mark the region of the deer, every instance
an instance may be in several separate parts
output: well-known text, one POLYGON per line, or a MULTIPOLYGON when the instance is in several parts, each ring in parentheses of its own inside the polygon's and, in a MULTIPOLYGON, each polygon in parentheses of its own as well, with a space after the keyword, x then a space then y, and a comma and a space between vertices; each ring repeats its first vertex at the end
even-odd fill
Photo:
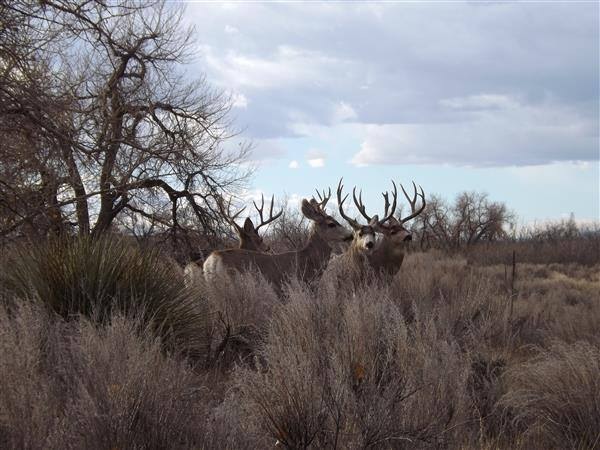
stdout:
MULTIPOLYGON (((375 226, 376 231, 384 235, 376 247, 368 256, 370 265, 375 272, 391 279, 397 274, 403 262, 407 244, 413 239, 410 231, 405 228, 404 224, 413 219, 423 212, 426 206, 425 193, 420 185, 420 192, 417 191, 417 185, 412 181, 414 191, 411 199, 402 184, 400 184, 403 193, 410 205, 411 209, 411 213, 402 219, 401 215, 397 218, 393 216, 393 212, 386 220, 379 221, 375 226), (422 204, 417 210, 417 202, 420 197, 422 204)), ((362 202, 362 196, 360 196, 357 206, 362 216, 367 220, 371 221, 362 202)), ((396 184, 392 181, 394 188, 394 200, 397 195, 396 184)), ((388 203, 387 197, 388 192, 382 194, 388 203)))
POLYGON ((203 266, 205 279, 213 282, 232 273, 248 271, 256 271, 272 284, 277 293, 281 293, 282 286, 288 279, 294 276, 305 282, 309 283, 319 279, 327 265, 332 251, 332 245, 353 240, 353 233, 342 225, 325 211, 325 207, 331 197, 331 188, 329 192, 322 195, 317 191, 319 202, 313 197, 309 200, 303 199, 301 203, 301 213, 312 222, 309 238, 302 249, 276 254, 261 253, 244 249, 230 249, 215 251, 208 257, 203 266))
MULTIPOLYGON (((283 213, 283 209, 274 215, 274 194, 271 199, 268 218, 264 219, 264 208, 265 204, 264 194, 261 195, 261 204, 260 208, 253 199, 253 204, 259 216, 260 222, 257 227, 248 216, 241 227, 236 221, 240 215, 246 208, 245 206, 234 214, 231 213, 231 198, 225 207, 221 198, 217 201, 217 205, 222 216, 234 229, 239 239, 238 248, 253 251, 261 252, 265 253, 271 251, 270 247, 263 239, 259 232, 260 228, 277 220, 283 213)), ((200 260, 196 260, 187 264, 184 270, 184 277, 187 285, 202 276, 202 266, 204 261, 200 260)))
MULTIPOLYGON (((337 190, 337 196, 339 212, 353 230, 353 240, 349 248, 339 257, 335 261, 335 266, 341 266, 340 269, 350 271, 349 276, 355 281, 362 280, 370 264, 370 257, 376 249, 376 232, 382 223, 393 217, 396 206, 396 202, 397 192, 393 198, 393 205, 391 209, 388 194, 385 194, 385 207, 384 216, 382 220, 376 215, 368 219, 367 225, 361 225, 357 220, 350 217, 344 212, 343 205, 349 195, 348 193, 342 199, 343 189, 342 179, 340 179, 337 190)), ((361 213, 365 214, 365 208, 362 202, 362 191, 357 199, 355 186, 352 191, 354 203, 361 213)))

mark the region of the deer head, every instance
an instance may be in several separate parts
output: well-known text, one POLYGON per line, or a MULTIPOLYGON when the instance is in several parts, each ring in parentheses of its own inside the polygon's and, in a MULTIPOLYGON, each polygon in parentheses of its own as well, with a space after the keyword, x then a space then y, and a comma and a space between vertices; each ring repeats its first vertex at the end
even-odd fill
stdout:
POLYGON ((402 185, 400 185, 404 195, 409 203, 411 208, 411 213, 407 216, 403 218, 399 215, 398 219, 392 216, 389 217, 386 223, 380 223, 378 227, 377 231, 382 233, 395 246, 405 245, 412 240, 412 234, 405 228, 404 224, 413 219, 423 212, 426 206, 426 202, 424 192, 421 186, 419 186, 420 192, 417 191, 417 187, 413 181, 413 186, 414 192, 411 199, 402 185), (416 208, 417 202, 420 197, 422 204, 419 209, 416 208))
POLYGON ((313 198, 309 201, 305 199, 302 200, 301 210, 304 216, 313 222, 313 231, 326 242, 331 243, 346 241, 351 241, 353 237, 352 233, 344 227, 334 218, 325 212, 325 207, 331 196, 331 189, 327 194, 316 191, 320 201, 318 202, 313 198))
MULTIPOLYGON (((375 234, 377 224, 379 223, 379 219, 377 215, 368 219, 368 225, 361 225, 357 220, 346 215, 343 209, 343 205, 349 194, 347 194, 342 199, 343 187, 341 178, 340 180, 337 191, 338 206, 340 214, 353 229, 353 235, 352 248, 360 252, 369 253, 375 248, 376 238, 375 234)), ((364 211, 364 205, 362 205, 362 193, 359 194, 360 200, 356 198, 356 186, 353 189, 353 199, 358 209, 364 211)))
POLYGON ((274 203, 274 196, 272 196, 269 211, 269 216, 265 221, 264 214, 264 195, 261 195, 261 204, 260 208, 253 200, 253 204, 259 215, 260 219, 260 223, 256 227, 250 218, 245 219, 243 226, 238 225, 236 221, 237 217, 245 210, 245 206, 234 214, 231 214, 231 199, 227 205, 223 205, 222 199, 217 203, 222 214, 229 224, 233 226, 240 241, 239 248, 244 249, 265 252, 271 251, 269 245, 265 243, 262 237, 259 233, 260 228, 274 221, 282 215, 283 210, 279 211, 277 214, 273 215, 274 203))

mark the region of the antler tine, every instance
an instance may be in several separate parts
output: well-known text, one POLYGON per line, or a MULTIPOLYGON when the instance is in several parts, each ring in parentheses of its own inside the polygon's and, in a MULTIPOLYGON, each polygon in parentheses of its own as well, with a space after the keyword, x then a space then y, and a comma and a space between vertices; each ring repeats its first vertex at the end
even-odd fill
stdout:
POLYGON ((349 194, 348 194, 342 199, 341 194, 342 196, 343 187, 342 182, 343 178, 341 178, 339 182, 337 191, 338 207, 341 216, 350 224, 352 228, 356 229, 360 228, 360 224, 355 220, 346 215, 343 210, 343 204, 347 198, 349 194))
POLYGON ((246 205, 238 211, 233 215, 231 215, 231 205, 232 199, 230 197, 227 203, 226 210, 223 201, 223 197, 219 197, 216 201, 218 207, 221 214, 225 219, 229 223, 237 229, 240 230, 241 228, 235 221, 238 217, 246 208, 246 205))
POLYGON ((425 197, 423 189, 419 184, 420 194, 417 190, 416 184, 412 181, 414 192, 412 199, 408 195, 405 190, 401 183, 402 190, 410 205, 412 214, 404 218, 401 218, 399 222, 404 223, 416 217, 425 209, 426 203, 425 197), (420 197, 422 201, 422 204, 418 211, 416 209, 416 205, 418 197, 420 197))
POLYGON ((261 221, 259 225, 254 228, 258 231, 262 226, 267 225, 275 220, 280 217, 283 213, 283 208, 273 217, 274 201, 274 193, 272 196, 269 211, 269 216, 266 221, 263 216, 264 208, 264 194, 261 194, 261 208, 258 207, 255 201, 253 201, 254 206, 258 213, 261 221))
POLYGON ((364 205, 362 199, 362 188, 359 192, 359 196, 357 200, 356 193, 356 187, 354 187, 353 190, 353 199, 356 206, 359 211, 364 218, 369 222, 373 219, 367 215, 365 206, 364 205))
POLYGON ((330 189, 329 187, 327 195, 323 189, 323 195, 316 189, 317 194, 320 201, 318 204, 321 210, 323 210, 330 199, 331 197, 331 188, 330 189))
POLYGON ((384 217, 379 221, 380 225, 384 223, 392 217, 395 211, 397 204, 397 187, 394 181, 392 179, 393 188, 394 186, 392 205, 388 215, 388 210, 390 206, 389 197, 389 192, 381 193, 385 200, 384 213, 384 217))

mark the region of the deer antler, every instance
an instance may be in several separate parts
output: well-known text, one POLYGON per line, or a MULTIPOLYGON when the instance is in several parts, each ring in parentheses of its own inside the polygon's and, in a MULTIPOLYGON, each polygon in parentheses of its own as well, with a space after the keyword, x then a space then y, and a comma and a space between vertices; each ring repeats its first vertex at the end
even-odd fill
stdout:
POLYGON ((260 209, 254 200, 253 202, 254 206, 258 213, 261 221, 259 225, 254 228, 258 231, 262 226, 267 225, 275 220, 280 217, 283 213, 283 208, 273 217, 274 199, 274 194, 272 197, 270 206, 269 211, 269 218, 265 221, 263 216, 264 204, 264 194, 261 194, 261 204, 260 209))
POLYGON ((324 189, 322 196, 321 194, 317 189, 316 192, 319 199, 319 201, 316 205, 322 210, 323 210, 330 199, 331 197, 331 189, 330 187, 327 194, 326 194, 324 189))
POLYGON ((343 178, 341 178, 338 185, 337 192, 338 206, 340 214, 350 225, 354 229, 359 229, 361 226, 356 220, 351 218, 344 213, 343 208, 343 204, 347 198, 349 194, 346 194, 342 200, 342 194, 343 186, 342 184, 343 178))
MULTIPOLYGON (((385 200, 384 213, 384 217, 377 222, 382 225, 388 220, 392 217, 395 211, 397 202, 397 188, 394 181, 392 179, 392 183, 394 187, 393 198, 392 204, 390 209, 389 192, 381 193, 385 200)), ((365 219, 369 222, 373 219, 367 215, 365 207, 362 200, 362 189, 359 193, 359 196, 357 200, 355 189, 357 188, 353 188, 353 198, 356 206, 359 211, 365 219)))
POLYGON ((236 214, 231 215, 231 196, 226 206, 223 204, 223 197, 218 197, 216 200, 217 205, 221 214, 229 224, 233 226, 240 232, 242 231, 242 227, 239 226, 235 221, 239 216, 246 208, 245 206, 235 213, 236 214))
POLYGON ((423 189, 419 184, 420 194, 417 190, 416 185, 413 180, 412 185, 413 183, 414 195, 411 199, 404 188, 401 183, 401 188, 403 192, 411 207, 412 214, 404 218, 399 218, 400 222, 404 223, 416 217, 425 209, 426 203, 425 197, 423 189), (422 206, 417 212, 416 207, 417 197, 420 197, 422 201, 422 206))

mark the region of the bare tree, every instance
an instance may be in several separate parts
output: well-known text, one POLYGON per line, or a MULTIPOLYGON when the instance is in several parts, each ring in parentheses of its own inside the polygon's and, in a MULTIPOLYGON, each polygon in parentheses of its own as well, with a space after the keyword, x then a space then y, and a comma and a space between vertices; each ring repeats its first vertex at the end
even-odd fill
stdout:
POLYGON ((0 104, 2 149, 0 155, 1 235, 35 229, 42 233, 72 229, 81 234, 99 235, 107 231, 123 212, 163 229, 178 230, 192 225, 206 232, 216 231, 220 220, 216 200, 236 192, 242 187, 250 172, 237 164, 245 159, 249 146, 243 145, 232 152, 222 144, 233 135, 228 115, 232 104, 229 97, 211 88, 202 76, 191 82, 181 67, 191 56, 193 30, 182 27, 183 8, 162 1, 148 2, 119 1, 115 2, 48 0, 38 3, 0 0, 0 10, 4 27, 0 49, 0 104))
POLYGON ((451 205, 438 196, 432 195, 427 201, 427 207, 413 225, 413 233, 420 237, 421 247, 429 247, 433 246, 448 249, 455 249, 465 246, 473 245, 479 242, 498 240, 507 237, 507 227, 510 227, 514 219, 514 214, 508 209, 504 203, 490 201, 486 193, 464 192, 459 194, 451 205))

